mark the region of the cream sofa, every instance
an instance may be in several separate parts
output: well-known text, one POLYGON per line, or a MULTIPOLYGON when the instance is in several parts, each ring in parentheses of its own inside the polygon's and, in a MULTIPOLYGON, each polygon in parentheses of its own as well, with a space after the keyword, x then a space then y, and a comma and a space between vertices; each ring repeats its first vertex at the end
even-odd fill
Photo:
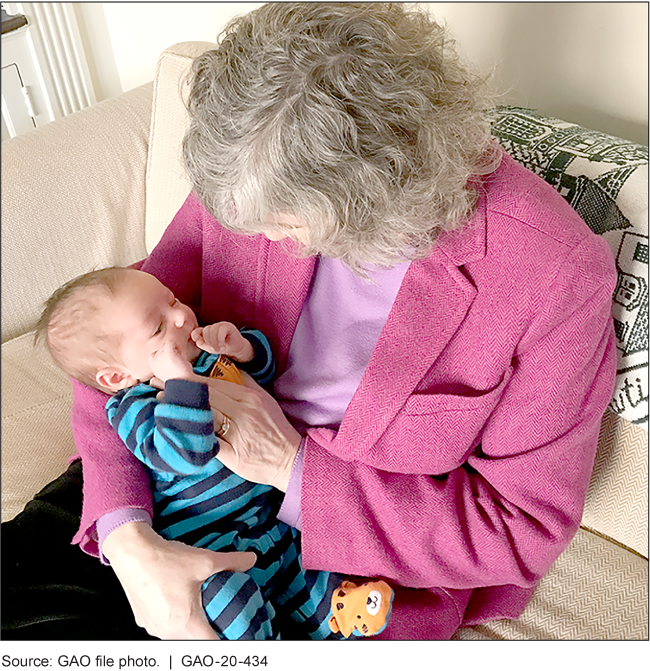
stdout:
MULTIPOLYGON (((192 58, 211 46, 207 43, 180 43, 162 53, 153 82, 2 144, 2 520, 11 520, 37 491, 63 471, 75 450, 69 424, 71 390, 68 380, 52 364, 43 348, 33 348, 33 331, 44 300, 61 283, 92 268, 135 262, 151 250, 189 191, 180 160, 180 141, 188 118, 180 98, 192 58)), ((498 622, 457 632, 457 639, 647 639, 647 389, 645 393, 645 423, 640 415, 644 394, 629 376, 619 378, 616 397, 604 420, 596 465, 581 530, 540 586, 520 620, 498 622)), ((618 258, 623 299, 613 304, 621 337, 621 357, 637 356, 631 370, 647 372, 647 339, 630 355, 630 332, 647 322, 647 265, 643 298, 639 269, 629 268, 647 248, 647 151, 642 148, 523 110, 504 109, 495 112, 494 131, 512 154, 556 185, 588 220, 597 204, 605 213, 592 223, 608 238, 619 257, 631 240, 638 242, 633 260, 618 258), (595 164, 599 169, 594 178, 617 183, 598 190, 585 176, 595 164), (637 321, 629 321, 634 303, 637 321), (629 277, 638 279, 631 289, 629 277)))

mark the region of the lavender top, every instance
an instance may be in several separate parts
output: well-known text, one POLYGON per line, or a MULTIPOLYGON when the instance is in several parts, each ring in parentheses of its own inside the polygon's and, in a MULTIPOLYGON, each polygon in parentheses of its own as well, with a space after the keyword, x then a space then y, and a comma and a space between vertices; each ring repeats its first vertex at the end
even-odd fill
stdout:
MULTIPOLYGON (((337 429, 363 375, 410 263, 402 263, 391 269, 367 268, 372 283, 359 277, 338 260, 320 257, 308 296, 300 316, 290 348, 286 370, 275 383, 275 396, 287 416, 295 420, 299 424, 337 429)), ((282 521, 300 530, 300 497, 303 453, 302 444, 293 467, 289 486, 279 516, 282 521)))

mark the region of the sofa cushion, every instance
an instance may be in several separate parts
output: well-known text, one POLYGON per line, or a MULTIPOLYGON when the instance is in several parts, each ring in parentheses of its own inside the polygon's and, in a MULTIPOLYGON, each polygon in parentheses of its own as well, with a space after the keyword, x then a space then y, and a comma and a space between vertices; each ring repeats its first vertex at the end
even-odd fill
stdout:
POLYGON ((605 413, 601 426, 598 449, 587 495, 582 521, 582 525, 617 541, 646 557, 648 556, 648 434, 644 429, 628 421, 608 408, 605 413))
POLYGON ((648 560, 587 530, 581 529, 565 552, 560 557, 540 583, 530 602, 518 620, 500 620, 458 631, 453 638, 462 640, 648 640, 648 560))
POLYGON ((49 354, 43 346, 33 347, 34 333, 30 332, 2 344, 2 469, 1 473, 2 489, 2 521, 12 519, 36 493, 65 470, 70 456, 76 453, 69 418, 72 399, 72 387, 66 375, 54 365, 49 354))

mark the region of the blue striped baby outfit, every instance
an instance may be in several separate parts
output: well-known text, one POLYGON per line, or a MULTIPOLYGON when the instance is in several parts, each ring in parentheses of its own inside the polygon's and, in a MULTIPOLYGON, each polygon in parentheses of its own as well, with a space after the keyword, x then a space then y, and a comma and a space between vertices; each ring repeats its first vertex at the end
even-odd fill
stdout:
MULTIPOLYGON (((229 640, 263 640, 283 638, 339 638, 330 632, 328 623, 331 593, 341 582, 342 576, 302 569, 299 532, 278 520, 277 516, 281 503, 281 494, 272 487, 249 482, 236 475, 215 458, 219 449, 206 385, 183 380, 168 380, 162 401, 156 401, 157 389, 144 383, 120 392, 108 400, 106 407, 108 420, 133 454, 148 467, 152 483, 156 530, 165 538, 216 551, 254 551, 258 558, 255 566, 246 573, 225 571, 212 576, 203 583, 202 595, 205 612, 216 631, 229 640)), ((268 340, 260 331, 242 329, 241 333, 253 344, 254 358, 250 363, 241 365, 260 384, 266 384, 274 377, 275 367, 268 340)), ((208 376, 218 356, 202 352, 194 365, 195 373, 208 376)))

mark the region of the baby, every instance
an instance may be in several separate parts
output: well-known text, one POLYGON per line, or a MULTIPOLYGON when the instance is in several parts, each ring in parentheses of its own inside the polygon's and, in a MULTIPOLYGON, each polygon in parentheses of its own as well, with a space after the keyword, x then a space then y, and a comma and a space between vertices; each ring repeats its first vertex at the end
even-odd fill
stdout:
MULTIPOLYGON (((107 417, 131 452, 148 467, 152 480, 156 529, 163 537, 218 551, 256 551, 257 564, 246 573, 220 572, 203 582, 202 603, 211 626, 223 637, 230 640, 278 639, 280 629, 313 639, 340 638, 334 616, 330 625, 330 602, 340 591, 343 576, 302 569, 299 532, 276 519, 281 501, 276 489, 241 479, 215 458, 219 450, 205 376, 237 378, 225 354, 262 385, 271 381, 275 368, 269 343, 260 331, 238 328, 226 321, 199 328, 195 314, 153 276, 133 269, 111 268, 88 273, 64 285, 49 298, 37 329, 37 339, 43 338, 55 362, 69 375, 110 395, 106 407, 107 417), (157 389, 147 383, 154 377, 165 383, 164 399, 157 401, 157 389)), ((391 606, 384 604, 383 626, 391 606)))

